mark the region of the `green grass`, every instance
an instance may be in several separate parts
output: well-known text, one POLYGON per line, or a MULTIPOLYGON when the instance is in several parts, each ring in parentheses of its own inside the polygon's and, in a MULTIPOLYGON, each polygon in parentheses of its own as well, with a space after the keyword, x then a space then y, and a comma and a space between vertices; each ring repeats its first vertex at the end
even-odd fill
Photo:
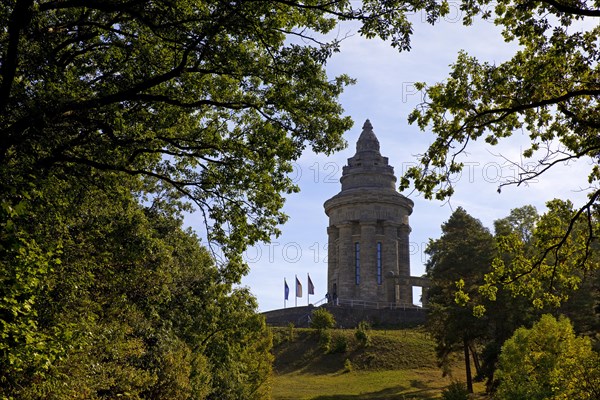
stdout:
POLYGON ((435 399, 450 380, 442 379, 438 370, 392 370, 390 371, 364 371, 340 372, 328 374, 319 374, 313 375, 300 372, 276 375, 274 380, 273 399, 283 400, 302 399, 325 400, 402 399, 435 399), (432 378, 437 374, 439 379, 432 378))
MULTIPOLYGON (((421 399, 433 399, 440 398, 441 392, 451 382, 452 378, 442 376, 441 372, 436 366, 434 343, 425 333, 417 329, 395 330, 370 330, 371 344, 363 349, 354 338, 354 330, 331 330, 332 337, 343 336, 348 344, 346 352, 331 354, 325 354, 319 346, 319 338, 317 333, 309 329, 294 329, 292 339, 289 329, 275 329, 273 399, 278 400, 295 400, 308 399, 312 400, 421 399), (352 368, 348 373, 348 359, 352 368)), ((457 364, 455 378, 464 380, 460 364, 457 364)))

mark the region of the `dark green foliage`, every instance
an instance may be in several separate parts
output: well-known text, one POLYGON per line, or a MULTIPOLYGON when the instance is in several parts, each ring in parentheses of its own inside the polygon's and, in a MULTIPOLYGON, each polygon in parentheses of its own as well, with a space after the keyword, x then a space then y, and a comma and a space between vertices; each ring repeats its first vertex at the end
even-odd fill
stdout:
POLYGON ((359 322, 358 326, 355 332, 355 337, 361 347, 367 347, 370 343, 370 337, 369 332, 371 328, 368 322, 364 321, 360 321, 362 322, 359 322))
POLYGON ((335 354, 342 353, 346 353, 348 350, 349 342, 348 344, 348 339, 345 335, 337 333, 332 336, 331 344, 330 353, 335 354))
MULTIPOLYGON (((22 399, 67 399, 83 396, 88 398, 128 396, 132 398, 178 399, 197 398, 264 398, 269 392, 271 337, 262 317, 256 314, 256 301, 246 290, 232 289, 194 234, 182 228, 181 218, 168 207, 163 207, 158 198, 142 207, 132 193, 140 186, 136 178, 124 179, 114 174, 97 175, 88 170, 87 179, 52 176, 43 182, 39 180, 36 194, 23 202, 23 211, 11 217, 13 232, 27 239, 22 247, 5 248, 2 254, 1 298, 8 299, 15 290, 10 284, 26 277, 31 289, 27 292, 18 287, 22 296, 29 292, 26 312, 4 315, 0 343, 0 396, 22 399), (28 250, 34 242, 38 254, 54 254, 48 263, 41 263, 39 258, 28 267, 28 271, 42 271, 43 276, 24 275, 17 260, 31 260, 34 253, 28 250)), ((11 303, 3 303, 3 313, 11 303)))
POLYGON ((458 381, 453 381, 448 387, 443 390, 442 395, 442 400, 468 400, 469 396, 469 392, 465 383, 458 381))
POLYGON ((500 256, 495 258, 490 272, 486 277, 486 283, 481 290, 489 299, 494 299, 495 293, 501 288, 516 296, 526 297, 538 309, 548 306, 555 308, 560 306, 581 284, 583 277, 598 269, 599 244, 586 238, 590 228, 594 228, 598 225, 597 218, 590 222, 586 216, 578 215, 571 202, 556 199, 546 203, 548 211, 540 216, 533 212, 534 221, 530 225, 529 232, 525 237, 518 226, 501 230, 497 236, 497 240, 500 256), (569 236, 564 238, 563 231, 569 230, 569 236))
MULTIPOLYGON (((318 42, 342 20, 361 21, 360 34, 390 39, 398 49, 408 49, 411 30, 404 1, 365 1, 361 9, 354 9, 351 1, 301 3, 277 1, 166 0, 116 2, 111 0, 79 1, 6 0, 0 7, 0 171, 0 397, 26 399, 116 398, 247 399, 268 397, 271 335, 256 312, 256 302, 246 289, 232 289, 248 269, 241 257, 246 247, 277 234, 286 217, 282 211, 284 196, 298 190, 289 177, 293 163, 308 145, 315 152, 329 153, 345 146, 342 135, 351 125, 337 99, 351 78, 326 76, 325 63, 339 47, 339 41, 318 42), (225 256, 219 266, 193 233, 182 228, 182 214, 194 209, 200 213, 207 242, 220 248, 225 256)), ((426 8, 431 23, 445 10, 433 0, 415 2, 426 8)))
POLYGON ((430 257, 426 265, 428 277, 432 280, 428 293, 428 317, 427 328, 435 338, 440 365, 446 370, 452 354, 461 351, 465 356, 465 368, 468 388, 472 392, 470 355, 476 357, 475 345, 487 332, 487 321, 474 316, 473 302, 468 301, 478 297, 478 286, 483 283, 483 276, 489 271, 495 250, 493 236, 479 221, 472 217, 460 206, 453 213, 447 222, 442 225, 442 236, 436 240, 430 240, 426 252, 430 257))
MULTIPOLYGON (((499 252, 492 265, 492 269, 486 278, 486 282, 497 282, 481 285, 480 290, 484 297, 494 301, 484 301, 484 306, 487 310, 486 317, 490 324, 489 339, 484 350, 483 374, 491 379, 496 365, 501 346, 513 333, 515 329, 521 326, 530 327, 543 311, 568 315, 573 321, 576 331, 593 337, 598 330, 600 317, 600 311, 596 308, 600 297, 597 286, 597 271, 591 264, 597 262, 598 255, 594 250, 586 258, 589 271, 583 272, 578 269, 579 263, 575 261, 585 252, 585 242, 578 240, 569 240, 562 246, 553 251, 549 261, 536 265, 536 260, 540 260, 548 245, 561 239, 561 229, 568 225, 573 212, 571 203, 555 200, 548 203, 548 211, 540 217, 533 206, 526 206, 512 210, 508 217, 495 221, 496 237, 499 252), (523 274, 522 278, 516 281, 512 277, 516 274, 523 274), (551 259, 561 259, 560 265, 555 265, 551 259)), ((572 239, 577 237, 577 232, 581 233, 587 224, 585 218, 573 226, 572 239)))
POLYGON ((319 333, 319 339, 318 341, 320 350, 325 354, 330 352, 331 350, 332 335, 331 330, 327 329, 325 330, 321 330, 319 333))
POLYGON ((346 359, 344 362, 344 372, 347 373, 352 372, 354 369, 354 367, 350 359, 346 359))
MULTIPOLYGON (((279 232, 278 225, 287 219, 281 210, 285 195, 298 190, 289 177, 293 163, 307 146, 316 152, 329 153, 344 146, 342 135, 352 124, 337 101, 344 87, 354 81, 347 76, 327 77, 324 64, 340 46, 338 38, 323 42, 323 37, 334 30, 340 20, 361 21, 360 34, 388 39, 399 49, 409 49, 412 26, 407 22, 405 1, 371 0, 358 9, 349 1, 301 3, 282 1, 163 0, 115 2, 111 0, 58 2, 33 0, 6 0, 0 6, 0 81, 0 192, 6 196, 1 203, 15 208, 34 177, 43 177, 57 168, 87 166, 93 169, 160 180, 176 196, 183 195, 200 210, 207 226, 207 239, 221 244, 230 264, 228 279, 236 282, 246 270, 240 257, 244 248, 279 232)), ((441 6, 432 0, 415 2, 425 7, 432 22, 440 17, 441 6)))
MULTIPOLYGON (((446 351, 460 351, 474 357, 474 362, 479 378, 487 378, 488 388, 493 391, 498 382, 494 378, 501 347, 505 341, 511 337, 516 329, 522 326, 530 327, 544 309, 541 305, 536 308, 524 285, 531 277, 527 277, 518 283, 507 283, 503 285, 491 285, 486 282, 495 281, 487 277, 501 271, 514 271, 522 267, 538 252, 543 250, 548 241, 543 239, 549 226, 548 221, 554 221, 554 228, 560 229, 559 221, 566 221, 564 210, 568 207, 559 207, 562 203, 555 200, 546 214, 539 216, 533 206, 526 206, 512 210, 508 217, 495 221, 495 241, 498 246, 489 249, 487 273, 480 270, 469 271, 464 268, 462 281, 456 276, 448 280, 449 290, 446 297, 446 308, 439 304, 441 290, 439 282, 433 281, 431 315, 429 325, 438 341, 442 359, 446 351), (468 323, 473 324, 468 334, 471 338, 466 346, 464 340, 461 348, 458 334, 468 323), (465 306, 453 311, 457 301, 465 306), (460 290, 450 284, 459 280, 460 290), (472 320, 469 312, 478 314, 478 318, 472 320), (505 245, 511 243, 511 248, 505 245)), ((567 312, 575 317, 580 332, 593 336, 598 317, 594 308, 598 300, 593 270, 585 278, 579 290, 562 291, 571 298, 559 309, 551 308, 552 302, 544 308, 554 312, 567 312)), ((443 229, 444 235, 436 243, 438 253, 449 255, 453 247, 478 231, 475 225, 459 224, 454 213, 443 229), (451 235, 450 221, 455 229, 464 229, 464 238, 451 235)), ((578 282, 578 276, 563 275, 560 279, 578 282)), ((560 250, 577 249, 576 245, 569 244, 560 250)), ((439 255, 431 261, 437 261, 440 268, 443 264, 439 255)), ((544 272, 530 274, 538 277, 544 272)), ((545 298, 549 299, 553 294, 549 292, 545 298)), ((560 267, 568 269, 568 264, 560 267)), ((562 269, 556 273, 564 273, 562 269)))
POLYGON ((312 312, 311 317, 310 327, 319 331, 326 330, 335 327, 335 320, 333 315, 328 311, 324 308, 318 308, 312 312))
MULTIPOLYGON (((484 294, 479 300, 481 308, 486 310, 484 319, 488 324, 488 329, 482 345, 482 362, 479 378, 487 378, 488 390, 493 390, 497 382, 494 381, 494 373, 497 366, 497 362, 502 344, 512 335, 515 329, 522 326, 530 326, 540 316, 540 311, 535 309, 529 299, 520 296, 516 296, 507 288, 502 286, 491 292, 487 291, 487 287, 484 285, 478 290, 484 294)), ((540 218, 534 206, 524 206, 511 210, 507 217, 494 221, 496 243, 501 243, 508 237, 518 238, 525 253, 532 254, 535 240, 534 235, 537 222, 540 218)), ((502 246, 498 246, 498 251, 492 264, 492 270, 496 262, 500 260, 507 265, 511 265, 515 259, 511 253, 503 250, 502 246)))
POLYGON ((590 337, 594 341, 593 343, 596 347, 596 351, 600 350, 600 270, 596 270, 589 272, 581 277, 582 281, 579 288, 571 294, 568 300, 561 305, 559 312, 570 319, 576 332, 590 337))
POLYGON ((293 341, 295 337, 295 327, 293 323, 291 321, 288 325, 288 339, 289 341, 293 341))

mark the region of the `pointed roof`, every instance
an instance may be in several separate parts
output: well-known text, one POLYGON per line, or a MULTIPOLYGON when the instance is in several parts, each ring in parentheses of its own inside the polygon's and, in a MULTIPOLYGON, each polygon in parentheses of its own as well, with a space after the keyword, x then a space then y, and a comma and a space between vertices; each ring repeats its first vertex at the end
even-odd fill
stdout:
MULTIPOLYGON (((388 158, 381 155, 380 150, 380 144, 374 132, 371 122, 367 119, 363 125, 363 129, 356 144, 356 154, 348 159, 348 163, 342 169, 342 175, 340 179, 341 191, 336 195, 324 203, 326 213, 331 219, 335 209, 339 210, 335 218, 348 218, 352 220, 363 218, 360 210, 368 210, 366 215, 379 215, 383 219, 392 218, 390 214, 381 214, 382 210, 390 204, 403 208, 405 217, 411 214, 413 207, 413 202, 401 194, 396 189, 396 178, 394 174, 394 169, 389 163, 388 158), (353 211, 348 208, 353 205, 357 205, 353 211), (374 208, 370 208, 372 204, 374 208)), ((399 222, 400 226, 408 222, 399 222)))
POLYGON ((378 140, 373 130, 373 127, 368 118, 364 123, 362 132, 357 142, 356 149, 357 153, 364 151, 373 151, 380 152, 380 145, 378 140))

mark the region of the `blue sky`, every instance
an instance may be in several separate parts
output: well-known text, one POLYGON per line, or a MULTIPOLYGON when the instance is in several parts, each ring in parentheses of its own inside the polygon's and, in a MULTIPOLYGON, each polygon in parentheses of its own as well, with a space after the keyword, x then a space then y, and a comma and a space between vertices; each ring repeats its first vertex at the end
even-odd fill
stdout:
MULTIPOLYGON (((261 244, 248 250, 244 256, 252 270, 242 281, 257 297, 261 311, 283 308, 283 281, 285 277, 292 290, 287 306, 295 306, 293 285, 295 274, 302 280, 305 296, 297 299, 298 305, 307 305, 306 278, 308 272, 315 286, 315 295, 310 298, 311 303, 322 299, 326 293, 327 261, 327 220, 322 203, 340 191, 341 170, 347 159, 354 155, 356 141, 366 118, 370 119, 380 143, 382 155, 388 157, 398 178, 408 166, 416 163, 416 155, 425 151, 433 139, 432 135, 407 122, 408 115, 422 100, 422 95, 414 87, 414 82, 436 83, 445 79, 460 49, 484 61, 498 64, 510 58, 517 45, 504 43, 499 30, 492 22, 480 20, 470 27, 460 25, 461 15, 456 3, 451 3, 451 13, 433 27, 423 21, 420 13, 412 16, 415 32, 412 38, 412 51, 400 53, 383 41, 362 39, 356 32, 356 25, 342 25, 338 36, 353 35, 342 42, 341 52, 334 55, 327 68, 330 77, 345 73, 357 79, 357 83, 346 89, 340 100, 346 114, 353 118, 355 125, 346 135, 347 149, 328 157, 306 152, 295 165, 293 177, 301 189, 300 193, 289 196, 284 209, 290 218, 282 228, 282 235, 268 244, 261 244)), ((411 273, 417 276, 424 274, 424 249, 429 238, 438 238, 441 232, 440 225, 447 220, 454 208, 461 206, 491 230, 495 220, 506 216, 514 208, 529 204, 536 206, 539 212, 543 212, 545 202, 556 197, 583 201, 585 194, 579 190, 586 186, 588 164, 585 160, 552 171, 527 187, 507 187, 498 195, 497 188, 503 177, 514 176, 516 172, 503 158, 520 161, 520 152, 528 147, 528 135, 517 131, 510 140, 492 148, 477 142, 471 143, 464 161, 468 167, 455 181, 455 194, 449 202, 427 201, 416 192, 402 192, 415 202, 411 219, 411 273)), ((187 221, 204 237, 201 226, 195 223, 196 216, 187 221)), ((420 292, 415 291, 415 302, 420 292)))

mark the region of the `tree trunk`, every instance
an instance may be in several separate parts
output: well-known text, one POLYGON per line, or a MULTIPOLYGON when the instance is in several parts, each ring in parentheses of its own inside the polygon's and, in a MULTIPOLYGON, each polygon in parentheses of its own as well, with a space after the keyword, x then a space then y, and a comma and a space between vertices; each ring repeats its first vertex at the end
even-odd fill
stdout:
POLYGON ((473 393, 473 386, 472 382, 471 369, 469 353, 469 345, 466 336, 463 340, 464 348, 465 368, 467 389, 469 393, 473 393))
POLYGON ((475 350, 473 345, 471 345, 469 346, 476 372, 476 376, 475 379, 477 379, 477 377, 481 375, 481 366, 478 354, 477 353, 475 350))

